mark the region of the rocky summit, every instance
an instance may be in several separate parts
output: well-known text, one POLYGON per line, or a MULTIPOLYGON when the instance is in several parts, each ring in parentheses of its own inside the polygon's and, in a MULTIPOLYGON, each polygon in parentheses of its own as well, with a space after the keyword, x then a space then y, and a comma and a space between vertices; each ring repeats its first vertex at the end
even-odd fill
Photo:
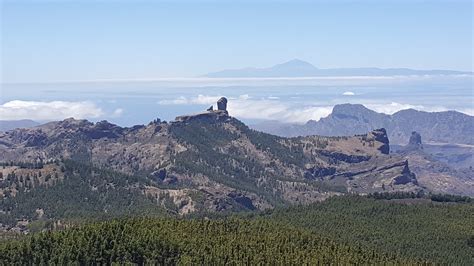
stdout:
MULTIPOLYGON (((286 138, 255 131, 227 113, 226 98, 221 98, 218 103, 218 110, 209 110, 198 114, 181 116, 168 123, 156 120, 146 125, 140 125, 128 128, 115 125, 105 121, 94 123, 84 120, 67 119, 59 122, 53 122, 29 129, 17 129, 0 133, 0 161, 7 165, 3 170, 3 177, 13 173, 20 173, 18 165, 31 165, 40 161, 42 165, 53 162, 62 168, 72 163, 87 165, 94 174, 87 174, 66 168, 66 174, 60 174, 59 179, 45 180, 40 178, 37 185, 28 185, 25 177, 17 182, 2 180, 1 196, 32 195, 41 187, 43 193, 55 193, 54 187, 68 181, 70 177, 82 173, 80 186, 91 193, 112 193, 119 190, 149 198, 156 204, 181 214, 203 211, 217 212, 231 210, 272 208, 284 204, 303 204, 323 200, 333 195, 352 193, 395 192, 400 191, 419 192, 427 189, 420 186, 416 176, 411 170, 411 162, 401 155, 389 154, 389 141, 385 129, 379 129, 351 137, 327 137, 317 136, 286 138), (124 181, 118 181, 113 177, 126 175, 124 181), (105 173, 112 173, 108 179, 99 179, 105 173)), ((40 170, 31 169, 29 175, 39 175, 40 170)))
POLYGON ((203 112, 191 115, 187 115, 179 116, 175 118, 175 122, 187 122, 193 120, 206 121, 210 123, 217 121, 223 122, 228 121, 229 121, 230 117, 228 116, 227 107, 227 100, 225 97, 221 97, 217 102, 218 109, 217 110, 213 110, 213 106, 212 106, 205 111, 207 112, 203 112))

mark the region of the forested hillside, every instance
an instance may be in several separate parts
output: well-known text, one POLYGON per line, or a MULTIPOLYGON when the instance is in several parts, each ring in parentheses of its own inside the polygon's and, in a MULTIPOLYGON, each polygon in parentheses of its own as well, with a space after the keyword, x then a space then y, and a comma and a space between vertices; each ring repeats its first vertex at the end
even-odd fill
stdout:
POLYGON ((151 181, 139 176, 134 176, 94 167, 90 165, 69 160, 54 163, 34 169, 18 169, 7 176, 0 186, 0 190, 5 196, 0 198, 0 224, 7 225, 14 225, 20 220, 34 221, 39 220, 71 220, 91 218, 92 219, 98 218, 102 219, 138 215, 165 215, 172 210, 173 203, 166 204, 169 208, 168 212, 161 204, 157 204, 155 198, 151 198, 144 195, 140 187, 150 184, 151 181), (62 178, 55 178, 54 175, 48 179, 46 172, 50 168, 62 178))
MULTIPOLYGON (((470 203, 461 204, 432 202, 427 199, 407 199, 379 200, 356 196, 333 197, 324 202, 306 206, 277 210, 268 215, 268 219, 282 222, 310 230, 315 233, 336 240, 380 251, 397 253, 407 257, 424 259, 440 263, 461 264, 474 264, 474 204, 470 203)), ((451 198, 455 201, 459 198, 434 195, 432 199, 442 201, 451 198)))
POLYGON ((0 261, 5 264, 17 263, 22 264, 40 264, 44 263, 63 264, 73 262, 83 264, 106 263, 118 262, 122 263, 129 262, 141 264, 145 263, 199 265, 275 264, 290 265, 389 263, 415 263, 419 261, 398 256, 373 252, 373 251, 343 244, 312 234, 306 230, 302 230, 268 221, 235 219, 215 220, 132 219, 132 220, 110 221, 62 231, 38 234, 18 242, 10 242, 0 245, 0 261))
POLYGON ((182 264, 320 264, 378 264, 389 263, 402 264, 431 263, 469 265, 474 264, 474 205, 470 203, 448 203, 432 202, 427 199, 395 199, 391 200, 375 199, 358 196, 342 196, 329 199, 321 203, 262 212, 233 215, 213 214, 179 218, 142 218, 111 220, 105 222, 80 225, 63 230, 55 230, 22 237, 18 240, 11 240, 0 243, 0 261, 4 264, 33 262, 37 264, 78 262, 83 264, 119 262, 182 264))

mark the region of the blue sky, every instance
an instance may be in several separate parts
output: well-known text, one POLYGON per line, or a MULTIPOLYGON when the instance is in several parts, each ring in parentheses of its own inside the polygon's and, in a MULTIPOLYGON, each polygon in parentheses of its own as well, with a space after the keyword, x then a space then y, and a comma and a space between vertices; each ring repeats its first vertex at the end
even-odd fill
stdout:
POLYGON ((1 22, 2 82, 38 82, 108 79, 132 79, 170 77, 191 77, 217 70, 250 66, 265 67, 295 58, 306 60, 321 68, 340 67, 406 67, 420 69, 439 69, 472 70, 473 53, 472 49, 473 27, 472 1, 230 1, 18 1, 3 0, 1 22))

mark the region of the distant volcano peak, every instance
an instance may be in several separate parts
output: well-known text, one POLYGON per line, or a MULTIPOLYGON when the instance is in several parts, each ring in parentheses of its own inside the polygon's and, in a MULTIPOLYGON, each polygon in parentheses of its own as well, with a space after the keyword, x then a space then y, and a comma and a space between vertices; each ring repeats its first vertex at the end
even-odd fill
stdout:
POLYGON ((287 61, 287 62, 275 65, 274 68, 292 67, 303 68, 312 68, 316 69, 316 67, 310 63, 299 59, 293 59, 289 61, 287 61))

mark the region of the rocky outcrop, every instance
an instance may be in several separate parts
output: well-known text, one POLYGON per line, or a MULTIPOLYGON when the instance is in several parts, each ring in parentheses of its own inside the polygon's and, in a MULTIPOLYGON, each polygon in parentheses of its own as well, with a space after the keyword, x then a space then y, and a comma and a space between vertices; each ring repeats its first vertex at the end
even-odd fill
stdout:
POLYGON ((224 97, 220 98, 217 102, 218 110, 223 111, 227 111, 227 102, 228 102, 226 98, 224 97))
POLYGON ((372 131, 372 135, 374 136, 374 139, 383 144, 377 149, 379 150, 384 154, 389 154, 390 150, 389 140, 387 134, 386 130, 383 128, 379 129, 377 129, 372 131))
POLYGON ((227 112, 221 111, 210 111, 212 112, 197 113, 199 114, 189 115, 179 116, 175 118, 176 123, 177 122, 186 122, 197 121, 210 123, 217 122, 224 122, 228 120, 229 118, 227 112))
POLYGON ((167 174, 167 173, 166 169, 162 168, 164 169, 160 169, 156 171, 154 171, 150 174, 152 178, 153 178, 158 181, 162 181, 166 178, 167 174))
POLYGON ((332 167, 315 167, 317 166, 306 169, 304 176, 307 179, 319 179, 326 176, 334 175, 336 172, 336 168, 332 167))
POLYGON ((415 131, 413 131, 409 140, 409 145, 420 146, 422 145, 422 142, 421 135, 415 131))
POLYGON ((250 198, 246 196, 241 193, 235 191, 228 193, 228 197, 229 197, 246 209, 251 210, 255 210, 256 208, 250 198))
POLYGON ((56 122, 52 122, 44 125, 41 127, 50 129, 53 128, 60 128, 64 130, 68 130, 68 131, 85 129, 94 126, 94 123, 91 122, 83 119, 79 119, 69 118, 62 121, 56 122))
POLYGON ((88 138, 92 139, 111 138, 109 139, 119 138, 123 133, 124 129, 116 125, 104 120, 104 121, 97 122, 95 125, 90 127, 84 128, 85 133, 88 138))
POLYGON ((14 143, 24 143, 25 146, 28 147, 42 146, 46 145, 48 140, 48 135, 47 137, 46 133, 41 130, 21 129, 16 129, 18 130, 9 131, 5 133, 6 135, 14 141, 14 143))
POLYGON ((206 112, 190 115, 179 116, 175 118, 176 123, 177 122, 188 122, 192 121, 209 122, 209 123, 216 122, 224 122, 228 120, 229 118, 227 110, 227 100, 224 96, 217 101, 218 110, 213 110, 213 106, 209 107, 206 111, 206 112))
POLYGON ((408 143, 404 146, 395 151, 397 152, 396 153, 404 155, 413 154, 418 153, 423 154, 423 148, 421 135, 415 131, 413 131, 410 138, 408 143))
POLYGON ((371 157, 372 156, 366 155, 361 155, 347 154, 339 152, 334 152, 322 150, 318 152, 320 153, 319 154, 323 156, 328 157, 334 162, 358 163, 365 161, 368 161, 371 157))
POLYGON ((154 181, 158 183, 169 184, 176 184, 178 180, 175 175, 169 174, 166 168, 161 168, 161 169, 154 171, 150 173, 150 178, 154 181))
POLYGON ((393 183, 395 185, 404 185, 408 183, 418 184, 415 174, 411 172, 408 166, 408 161, 406 160, 403 166, 404 167, 402 171, 401 175, 398 176, 394 178, 393 183))
POLYGON ((420 134, 415 131, 413 131, 410 137, 408 145, 411 149, 423 149, 422 143, 422 139, 420 134))

